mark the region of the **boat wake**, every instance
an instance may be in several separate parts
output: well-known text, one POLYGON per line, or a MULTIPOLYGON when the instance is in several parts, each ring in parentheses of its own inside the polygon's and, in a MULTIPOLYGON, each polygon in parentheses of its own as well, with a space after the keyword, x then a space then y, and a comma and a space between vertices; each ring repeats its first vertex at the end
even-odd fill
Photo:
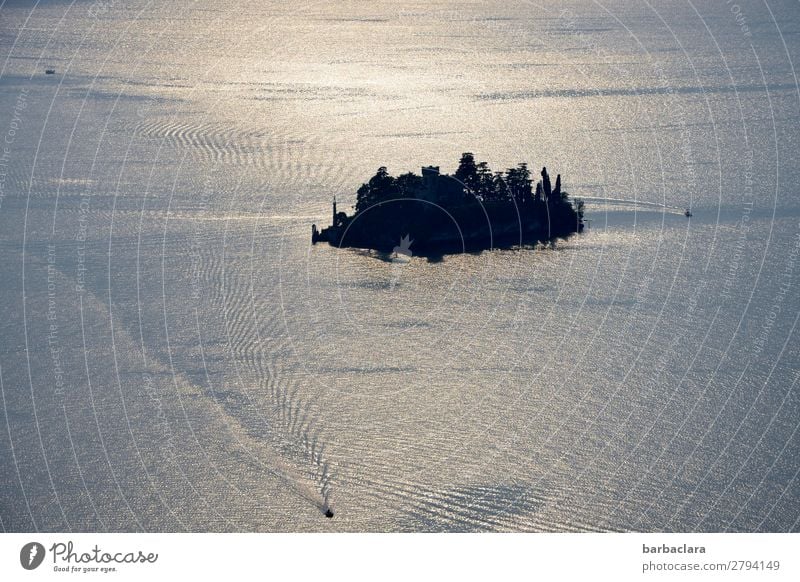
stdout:
POLYGON ((645 210, 657 210, 671 214, 685 214, 687 209, 684 207, 668 205, 661 203, 644 201, 635 199, 627 199, 589 196, 575 196, 587 203, 599 205, 606 205, 616 208, 631 207, 637 211, 640 207, 645 210))

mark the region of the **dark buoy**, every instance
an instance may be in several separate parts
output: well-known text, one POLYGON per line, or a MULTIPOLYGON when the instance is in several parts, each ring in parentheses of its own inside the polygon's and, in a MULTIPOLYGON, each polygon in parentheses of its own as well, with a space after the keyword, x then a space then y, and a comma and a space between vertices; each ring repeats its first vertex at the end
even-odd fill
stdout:
POLYGON ((334 516, 334 512, 329 508, 327 508, 324 514, 326 518, 333 518, 334 516))

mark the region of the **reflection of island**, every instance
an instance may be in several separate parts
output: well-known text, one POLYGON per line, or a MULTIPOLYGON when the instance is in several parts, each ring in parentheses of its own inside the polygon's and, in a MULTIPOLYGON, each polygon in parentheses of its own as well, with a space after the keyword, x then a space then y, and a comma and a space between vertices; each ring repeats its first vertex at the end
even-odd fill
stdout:
POLYGON ((541 170, 541 178, 534 191, 526 163, 494 174, 485 162, 476 163, 471 153, 464 153, 457 170, 452 176, 440 173, 438 167, 422 167, 422 177, 409 172, 395 178, 383 167, 358 190, 354 214, 350 217, 344 212, 337 212, 334 198, 332 225, 320 231, 312 224, 312 242, 326 241, 335 246, 365 248, 391 252, 401 240, 412 240, 414 254, 461 252, 533 244, 566 237, 583 229, 583 202, 578 200, 573 203, 562 189, 560 174, 552 186, 546 167, 541 170))

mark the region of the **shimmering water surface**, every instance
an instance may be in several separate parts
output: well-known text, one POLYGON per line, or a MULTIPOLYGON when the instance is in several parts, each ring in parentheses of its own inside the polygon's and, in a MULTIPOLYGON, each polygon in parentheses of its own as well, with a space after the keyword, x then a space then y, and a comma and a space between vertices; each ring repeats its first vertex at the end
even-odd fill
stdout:
POLYGON ((650 531, 796 531, 800 526, 798 286, 800 227, 797 58, 800 54, 800 12, 794 2, 423 2, 53 2, 5 2, 0 9, 0 132, 5 140, 0 167, 0 388, 0 526, 6 530, 310 531, 639 530, 650 531), (463 150, 501 170, 522 161, 563 174, 565 189, 587 201, 588 232, 550 248, 521 249, 406 261, 310 243, 310 224, 328 225, 332 195, 349 208, 356 188, 383 164, 396 175, 431 163, 452 172, 463 150), (321 515, 326 498, 337 514, 331 521, 321 515))

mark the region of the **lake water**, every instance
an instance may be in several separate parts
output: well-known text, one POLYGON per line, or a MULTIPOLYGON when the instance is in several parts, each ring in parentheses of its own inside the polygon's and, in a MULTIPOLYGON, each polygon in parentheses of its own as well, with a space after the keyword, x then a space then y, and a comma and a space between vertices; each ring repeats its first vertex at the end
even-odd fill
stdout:
POLYGON ((800 56, 800 12, 792 2, 451 2, 144 2, 6 2, 0 9, 0 133, 5 141, 0 164, 0 388, 0 527, 12 531, 797 531, 800 527, 800 346, 797 339, 800 232, 800 96, 794 64, 800 56), (329 225, 331 197, 348 211, 358 186, 384 164, 394 175, 432 164, 452 172, 464 150, 500 170, 524 161, 560 174, 569 193, 587 200, 588 231, 554 247, 399 261, 310 243, 310 224, 329 225), (321 516, 325 498, 337 513, 332 521, 321 516))

